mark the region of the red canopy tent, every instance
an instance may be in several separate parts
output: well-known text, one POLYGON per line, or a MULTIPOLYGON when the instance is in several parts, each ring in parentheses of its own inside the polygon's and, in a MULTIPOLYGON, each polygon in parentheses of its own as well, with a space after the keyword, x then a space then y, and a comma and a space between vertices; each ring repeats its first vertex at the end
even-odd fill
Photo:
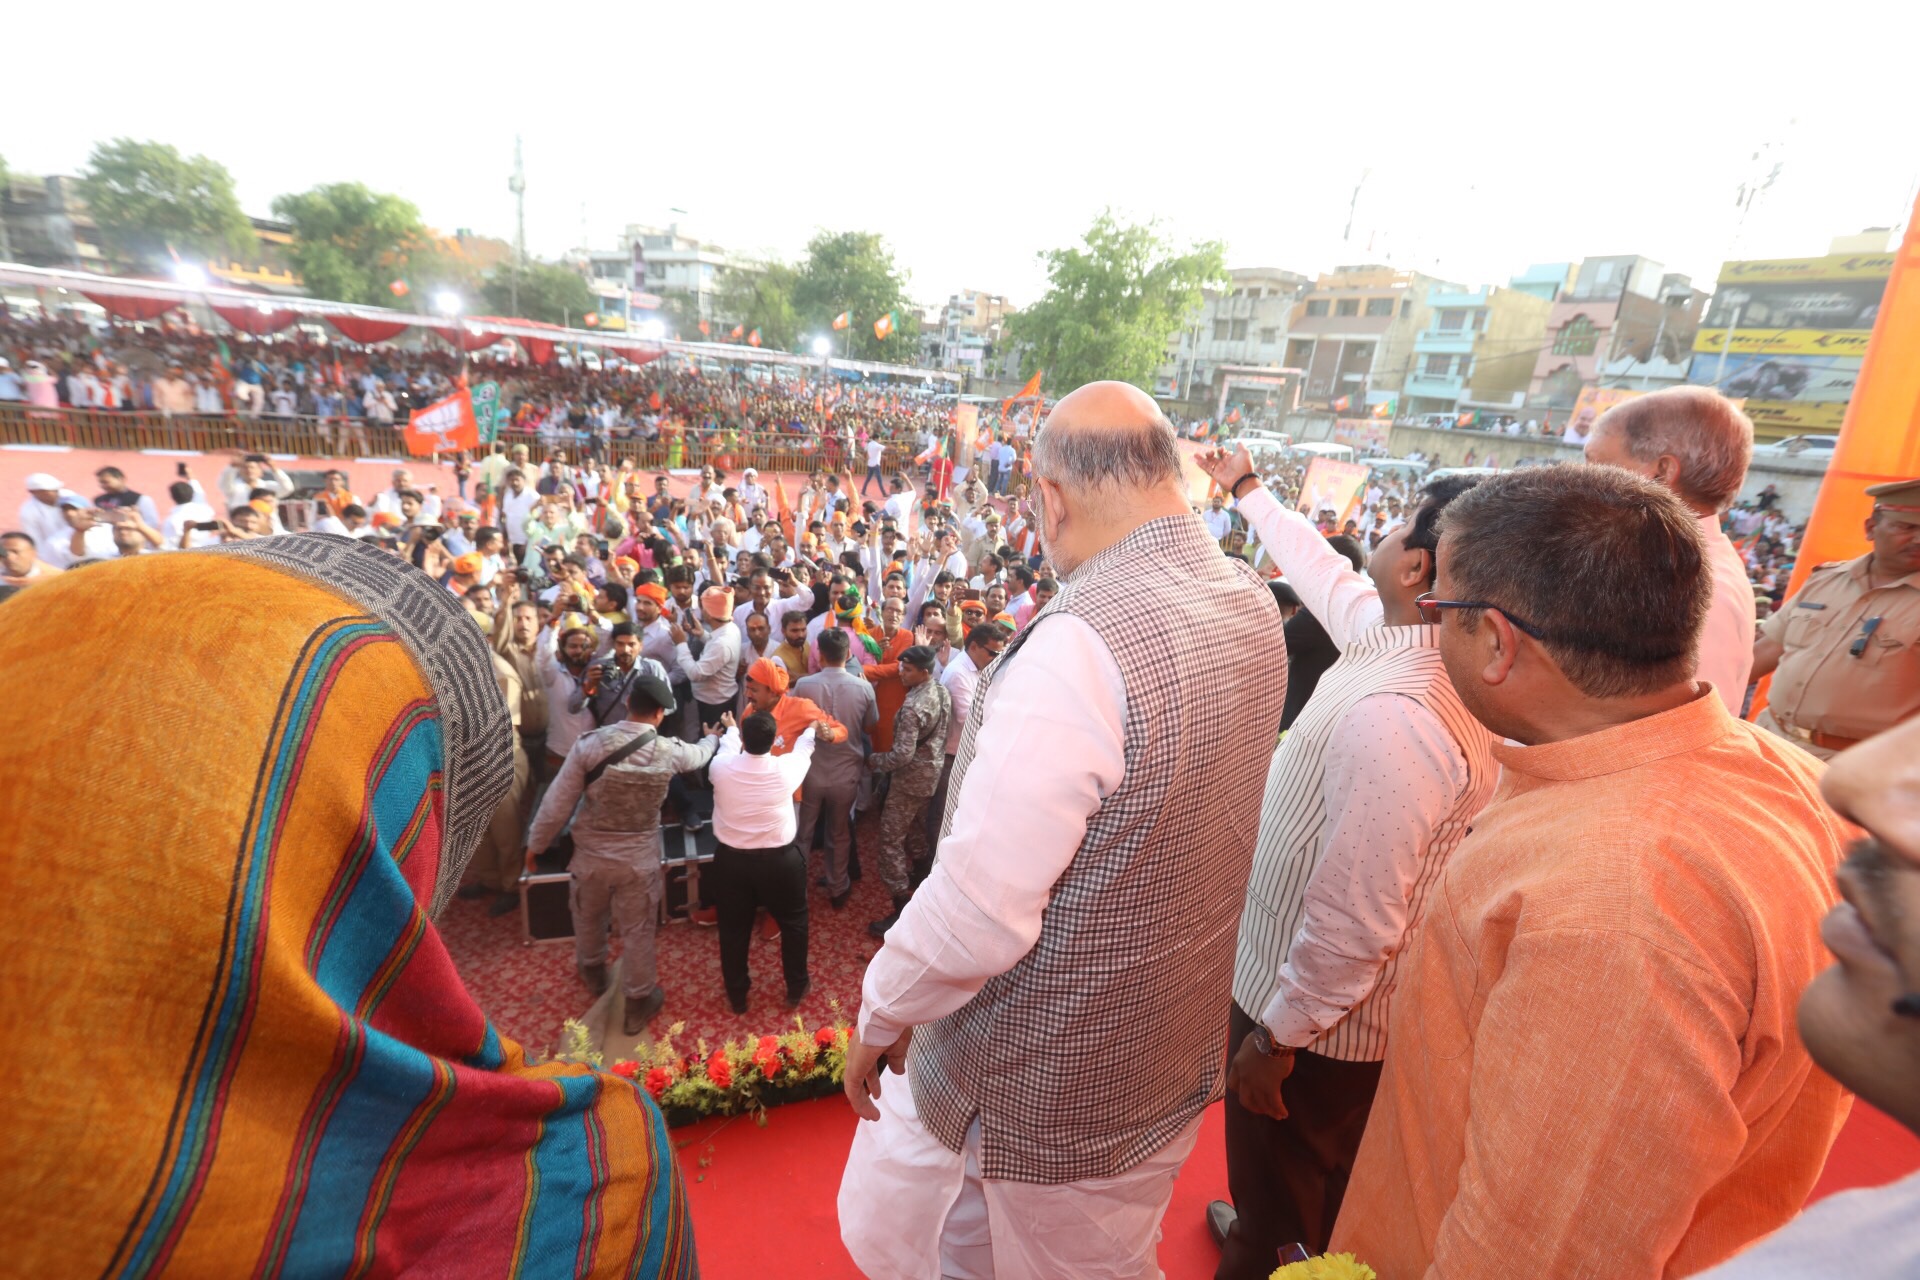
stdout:
POLYGON ((250 306, 239 306, 210 303, 211 309, 234 329, 257 336, 278 332, 294 324, 299 318, 298 312, 257 304, 250 306))
POLYGON ((379 320, 355 315, 329 314, 324 317, 337 331, 350 340, 363 345, 370 345, 389 340, 401 334, 411 327, 408 323, 379 320))
POLYGON ((179 305, 180 300, 161 297, 83 291, 83 295, 116 317, 131 321, 146 321, 154 319, 179 305))

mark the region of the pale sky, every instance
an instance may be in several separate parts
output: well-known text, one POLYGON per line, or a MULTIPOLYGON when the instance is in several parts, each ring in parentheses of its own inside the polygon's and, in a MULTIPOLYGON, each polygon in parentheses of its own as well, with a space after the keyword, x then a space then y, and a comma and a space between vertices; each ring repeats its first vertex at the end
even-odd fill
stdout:
POLYGON ((115 2, 78 45, 68 11, 36 5, 8 18, 9 61, 0 151, 16 172, 75 172, 96 140, 122 134, 168 142, 227 164, 248 211, 265 214, 275 194, 350 179, 411 198, 431 225, 512 238, 512 142, 524 137, 529 251, 549 258, 582 242, 611 248, 625 224, 669 222, 731 250, 796 256, 815 228, 881 231, 922 303, 975 287, 1030 302, 1045 286, 1036 251, 1074 241, 1102 208, 1161 221, 1180 239, 1224 239, 1230 265, 1321 271, 1341 262, 1385 261, 1474 285, 1504 282, 1531 263, 1638 252, 1707 283, 1723 258, 1819 255, 1833 235, 1904 222, 1920 181, 1920 104, 1914 0, 1862 0, 1839 6, 1623 1, 1605 5, 1196 3, 1132 7, 1049 3, 636 5, 575 2, 453 7, 343 0, 319 7, 115 2), (1784 166, 1736 237, 1735 189, 1762 146, 1784 166), (1364 175, 1351 242, 1341 243, 1349 198, 1364 175))

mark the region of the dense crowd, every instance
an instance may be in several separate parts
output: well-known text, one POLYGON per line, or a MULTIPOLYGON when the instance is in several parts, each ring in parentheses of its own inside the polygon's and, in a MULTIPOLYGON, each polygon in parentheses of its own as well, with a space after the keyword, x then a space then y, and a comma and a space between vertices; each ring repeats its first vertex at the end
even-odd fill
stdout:
MULTIPOLYGON (((786 366, 701 366, 684 357, 667 356, 639 364, 614 356, 593 365, 558 358, 542 364, 484 356, 467 360, 440 345, 361 346, 341 340, 322 342, 302 331, 265 341, 236 334, 222 336, 181 325, 98 323, 52 316, 19 316, 0 311, 0 403, 23 402, 41 407, 310 419, 363 440, 452 392, 461 378, 498 380, 508 416, 502 430, 595 452, 612 440, 696 439, 742 445, 789 436, 817 438, 827 466, 856 466, 873 441, 922 447, 950 428, 954 403, 919 386, 871 387, 786 366)), ((1001 426, 993 405, 981 406, 983 428, 1001 426)))

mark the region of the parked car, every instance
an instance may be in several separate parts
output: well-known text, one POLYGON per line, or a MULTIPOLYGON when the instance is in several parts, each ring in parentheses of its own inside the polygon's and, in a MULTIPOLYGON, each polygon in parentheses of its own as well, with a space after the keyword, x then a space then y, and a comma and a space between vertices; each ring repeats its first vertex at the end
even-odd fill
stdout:
POLYGON ((1366 459, 1368 466, 1377 471, 1387 472, 1413 480, 1419 480, 1426 475, 1429 464, 1423 461, 1399 458, 1366 459))
POLYGON ((1457 476, 1486 477, 1501 474, 1497 468, 1476 466, 1474 467, 1456 467, 1438 468, 1426 474, 1424 481, 1428 484, 1444 479, 1457 476))
POLYGON ((1754 453, 1774 455, 1823 457, 1830 459, 1837 444, 1837 435, 1798 435, 1755 447, 1754 453))

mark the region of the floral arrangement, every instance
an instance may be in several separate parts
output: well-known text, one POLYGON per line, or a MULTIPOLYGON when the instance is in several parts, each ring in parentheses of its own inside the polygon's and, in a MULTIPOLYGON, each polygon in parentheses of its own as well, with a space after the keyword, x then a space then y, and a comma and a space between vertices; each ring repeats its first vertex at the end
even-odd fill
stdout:
MULTIPOLYGON (((767 1107, 838 1093, 844 1076, 850 1029, 845 1022, 811 1029, 796 1015, 792 1029, 711 1048, 702 1037, 689 1055, 674 1044, 686 1027, 677 1022, 636 1059, 618 1059, 604 1069, 638 1084, 659 1104, 671 1127, 690 1124, 708 1116, 751 1114, 763 1125, 767 1107)), ((554 1059, 602 1069, 604 1056, 592 1050, 590 1036, 584 1024, 569 1020, 563 1029, 561 1046, 554 1059)))
POLYGON ((1357 1261, 1352 1253, 1326 1254, 1281 1266, 1272 1273, 1268 1280, 1377 1280, 1376 1274, 1370 1266, 1357 1261))

